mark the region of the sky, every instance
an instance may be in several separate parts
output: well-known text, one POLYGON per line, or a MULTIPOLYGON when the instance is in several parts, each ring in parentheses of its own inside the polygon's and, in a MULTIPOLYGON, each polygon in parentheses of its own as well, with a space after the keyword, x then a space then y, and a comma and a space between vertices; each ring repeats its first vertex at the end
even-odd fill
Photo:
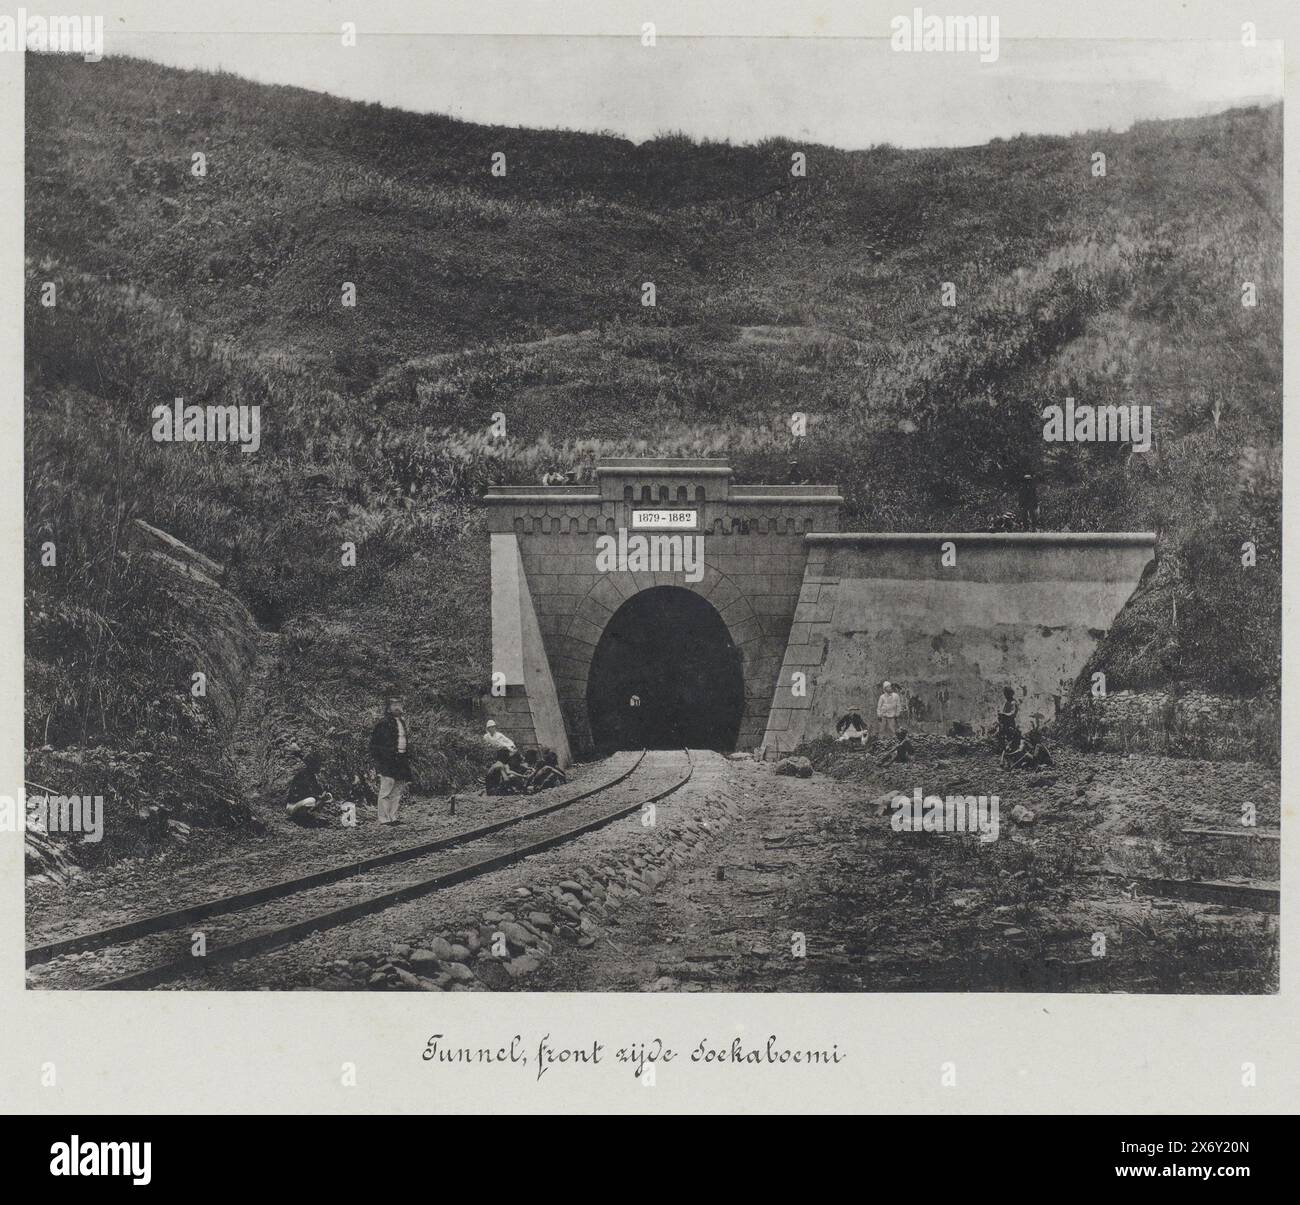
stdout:
POLYGON ((259 81, 289 84, 415 111, 443 113, 480 123, 610 132, 639 142, 669 132, 746 144, 776 136, 855 149, 886 142, 905 147, 972 145, 1000 136, 1127 128, 1136 120, 1189 116, 1282 97, 1281 44, 1196 41, 1002 39, 996 62, 982 63, 978 53, 905 53, 891 49, 889 38, 668 38, 647 49, 637 37, 362 35, 354 47, 342 47, 339 35, 118 33, 108 30, 105 49, 184 67, 221 68, 259 81))

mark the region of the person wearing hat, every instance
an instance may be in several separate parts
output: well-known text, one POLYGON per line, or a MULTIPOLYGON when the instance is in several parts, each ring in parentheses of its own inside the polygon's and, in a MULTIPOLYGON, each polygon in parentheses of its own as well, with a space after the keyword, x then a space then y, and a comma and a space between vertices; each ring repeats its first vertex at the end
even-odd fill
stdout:
POLYGON ((515 742, 498 729, 496 722, 488 719, 483 738, 491 746, 512 752, 516 749, 515 742))
POLYGON ((855 741, 864 746, 868 740, 867 726, 857 708, 852 708, 836 722, 837 740, 841 742, 850 742, 855 741))
POLYGON ((402 699, 395 693, 386 697, 384 714, 371 732, 369 747, 370 755, 379 777, 378 806, 378 820, 381 825, 399 824, 398 812, 404 792, 412 777, 410 766, 410 751, 402 699))
POLYGON ((890 681, 885 681, 878 701, 877 715, 880 722, 881 734, 889 740, 891 744, 895 741, 897 733, 897 722, 903 708, 901 697, 890 681))

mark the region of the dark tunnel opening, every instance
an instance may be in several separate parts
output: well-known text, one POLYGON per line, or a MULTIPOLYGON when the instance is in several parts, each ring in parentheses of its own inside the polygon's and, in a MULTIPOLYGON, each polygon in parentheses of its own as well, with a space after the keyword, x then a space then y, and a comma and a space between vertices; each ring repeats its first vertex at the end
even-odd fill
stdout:
POLYGON ((705 748, 728 752, 734 749, 744 709, 744 684, 741 657, 720 615, 708 601, 681 587, 654 587, 627 600, 610 619, 595 650, 588 677, 587 701, 594 747, 601 753, 623 748, 705 748))

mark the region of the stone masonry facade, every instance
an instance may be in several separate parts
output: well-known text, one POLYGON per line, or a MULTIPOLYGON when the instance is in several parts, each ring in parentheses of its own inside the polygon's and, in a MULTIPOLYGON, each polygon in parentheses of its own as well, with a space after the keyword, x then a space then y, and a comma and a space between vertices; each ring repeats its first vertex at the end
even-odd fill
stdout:
MULTIPOLYGON (((833 486, 732 485, 730 467, 715 459, 626 459, 609 460, 596 468, 594 486, 493 486, 485 499, 490 532, 515 534, 569 738, 576 749, 590 748, 591 736, 587 705, 588 674, 596 647, 614 611, 640 591, 658 586, 675 586, 696 592, 717 610, 741 656, 746 698, 737 747, 754 749, 763 743, 787 645, 797 635, 804 646, 817 612, 805 574, 807 533, 837 531, 840 498, 833 486), (597 572, 597 536, 633 530, 632 510, 638 507, 673 508, 695 512, 695 526, 672 534, 704 536, 703 579, 689 582, 684 572, 597 572)), ((530 730, 527 701, 517 690, 489 701, 489 710, 503 727, 523 735, 530 730)))

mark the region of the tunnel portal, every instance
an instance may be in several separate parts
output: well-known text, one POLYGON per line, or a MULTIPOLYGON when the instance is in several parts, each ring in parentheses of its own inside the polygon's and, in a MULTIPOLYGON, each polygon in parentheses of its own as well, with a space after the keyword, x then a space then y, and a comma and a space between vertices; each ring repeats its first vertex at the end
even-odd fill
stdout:
POLYGON ((588 683, 587 700, 593 743, 600 753, 622 748, 710 748, 730 753, 735 747, 746 702, 740 654, 719 614, 709 602, 688 589, 666 586, 646 589, 624 602, 609 620, 594 651, 588 683))
POLYGON ((1004 684, 1017 683, 1023 717, 1050 717, 1145 573, 1157 543, 1152 532, 840 532, 842 496, 832 485, 737 483, 724 459, 618 457, 563 483, 492 485, 484 498, 491 545, 493 683, 484 710, 518 745, 553 747, 562 764, 597 747, 685 744, 779 755, 830 733, 848 708, 869 706, 883 679, 902 684, 923 729, 943 731, 954 718, 977 723, 999 708, 1004 684), (944 560, 949 549, 961 549, 956 564, 944 560))

